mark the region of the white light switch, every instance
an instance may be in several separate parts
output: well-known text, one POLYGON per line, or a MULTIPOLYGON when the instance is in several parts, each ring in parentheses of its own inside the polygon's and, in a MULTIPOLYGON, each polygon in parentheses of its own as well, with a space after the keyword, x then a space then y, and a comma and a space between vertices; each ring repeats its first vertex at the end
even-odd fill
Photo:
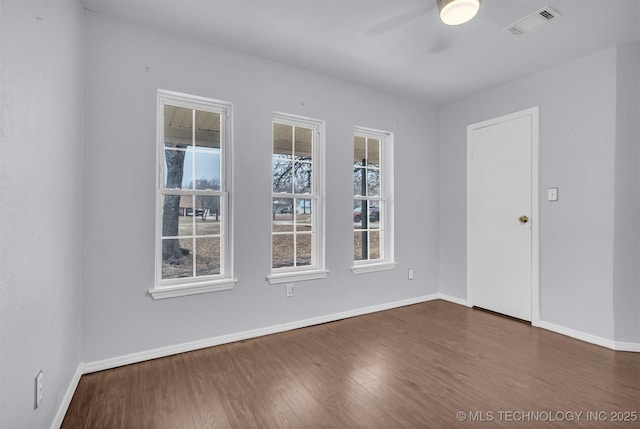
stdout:
POLYGON ((558 201, 558 188, 548 188, 548 201, 558 201))

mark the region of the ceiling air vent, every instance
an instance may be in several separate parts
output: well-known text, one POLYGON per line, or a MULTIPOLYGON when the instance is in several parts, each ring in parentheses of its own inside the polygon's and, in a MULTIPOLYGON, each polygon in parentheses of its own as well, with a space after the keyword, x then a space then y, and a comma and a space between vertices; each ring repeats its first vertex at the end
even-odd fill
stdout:
POLYGON ((561 14, 550 6, 545 6, 545 7, 517 21, 502 30, 513 37, 521 37, 535 30, 541 26, 561 16, 561 14))

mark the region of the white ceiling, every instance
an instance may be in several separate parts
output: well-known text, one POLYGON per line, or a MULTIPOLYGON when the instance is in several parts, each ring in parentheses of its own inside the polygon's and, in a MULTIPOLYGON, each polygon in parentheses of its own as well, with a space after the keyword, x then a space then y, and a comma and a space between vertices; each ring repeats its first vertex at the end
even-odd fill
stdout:
POLYGON ((311 70, 337 78, 437 104, 448 102, 620 43, 640 42, 640 0, 484 0, 477 16, 469 23, 453 27, 442 24, 437 15, 436 0, 82 0, 87 9, 140 23, 294 66, 311 70), (502 29, 549 4, 563 15, 520 39, 510 38, 502 29))

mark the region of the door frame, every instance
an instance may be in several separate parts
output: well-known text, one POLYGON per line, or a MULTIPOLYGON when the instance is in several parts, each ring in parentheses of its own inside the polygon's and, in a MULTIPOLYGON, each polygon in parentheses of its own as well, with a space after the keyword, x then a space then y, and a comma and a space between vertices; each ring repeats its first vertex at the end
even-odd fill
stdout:
MULTIPOLYGON (((472 134, 476 130, 526 116, 530 116, 532 128, 531 157, 531 252, 531 326, 539 326, 540 322, 540 238, 539 234, 540 226, 540 216, 539 203, 540 199, 539 188, 539 122, 540 106, 535 106, 530 108, 511 113, 494 118, 471 124, 467 126, 467 251, 467 267, 471 257, 470 253, 469 238, 470 225, 469 218, 470 196, 469 192, 471 181, 469 170, 472 134)), ((470 274, 467 268, 467 305, 473 307, 473 297, 470 274)))

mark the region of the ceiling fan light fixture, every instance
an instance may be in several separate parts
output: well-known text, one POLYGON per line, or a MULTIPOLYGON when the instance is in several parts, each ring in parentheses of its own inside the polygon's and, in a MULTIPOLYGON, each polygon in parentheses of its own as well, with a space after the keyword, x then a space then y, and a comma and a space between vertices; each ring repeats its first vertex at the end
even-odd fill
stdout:
POLYGON ((481 0, 437 0, 437 3, 440 17, 443 23, 450 25, 458 25, 470 21, 477 13, 480 6, 481 0))

